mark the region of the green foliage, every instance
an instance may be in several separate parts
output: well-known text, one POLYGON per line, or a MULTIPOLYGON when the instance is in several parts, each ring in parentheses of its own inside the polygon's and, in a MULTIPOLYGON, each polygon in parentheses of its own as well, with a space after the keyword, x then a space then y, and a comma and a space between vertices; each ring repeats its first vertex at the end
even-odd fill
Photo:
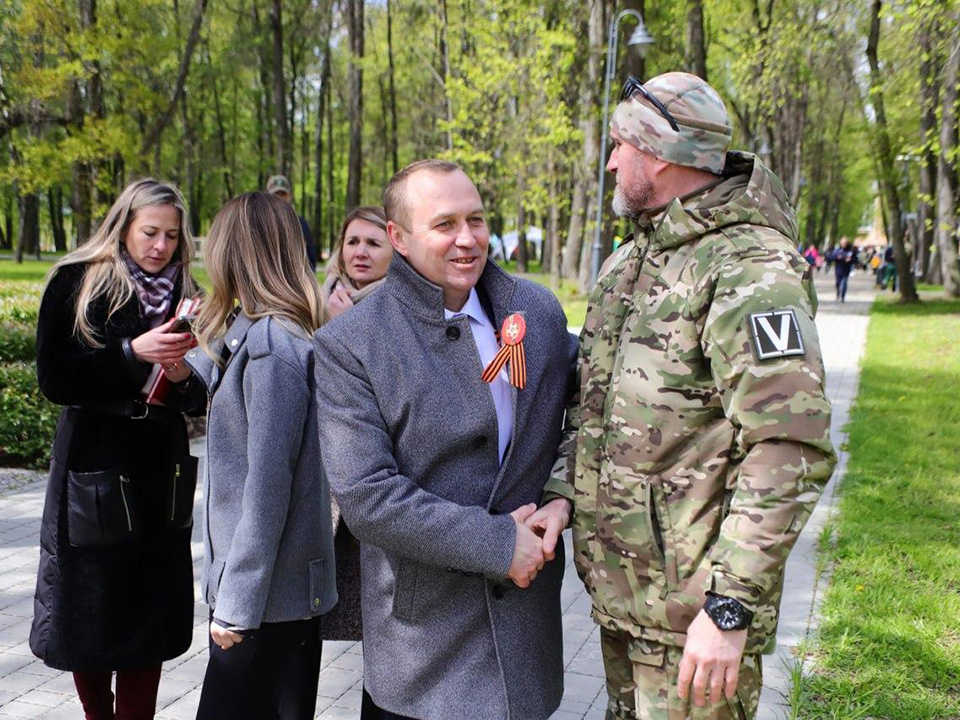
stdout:
POLYGON ((957 717, 960 710, 956 689, 960 683, 960 596, 956 579, 960 576, 960 525, 957 521, 960 477, 956 460, 960 453, 960 405, 953 400, 960 383, 960 302, 931 300, 920 306, 904 306, 879 300, 874 306, 858 398, 853 411, 848 445, 852 453, 842 488, 835 547, 829 552, 835 568, 823 608, 824 618, 815 655, 818 659, 815 676, 809 681, 801 718, 867 717, 911 720, 957 717))
POLYGON ((0 363, 21 361, 26 362, 34 361, 36 355, 36 333, 35 326, 21 323, 0 323, 0 363))
POLYGON ((49 464, 50 456, 59 408, 51 403, 42 396, 37 385, 35 363, 18 362, 0 365, 0 466, 20 466, 43 468, 49 464))

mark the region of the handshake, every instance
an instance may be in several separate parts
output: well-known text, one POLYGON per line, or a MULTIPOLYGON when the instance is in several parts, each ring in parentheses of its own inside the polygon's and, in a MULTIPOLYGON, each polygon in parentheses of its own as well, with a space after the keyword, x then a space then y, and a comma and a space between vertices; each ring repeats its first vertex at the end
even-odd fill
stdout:
POLYGON ((528 587, 545 563, 554 559, 556 546, 562 532, 569 524, 572 506, 567 499, 557 498, 538 509, 535 503, 519 507, 511 513, 517 527, 514 556, 507 576, 520 588, 528 587))

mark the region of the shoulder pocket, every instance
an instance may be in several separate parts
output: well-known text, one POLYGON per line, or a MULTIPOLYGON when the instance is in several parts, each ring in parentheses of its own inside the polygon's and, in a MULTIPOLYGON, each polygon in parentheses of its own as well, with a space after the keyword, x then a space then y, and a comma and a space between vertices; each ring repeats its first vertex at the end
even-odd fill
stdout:
POLYGON ((174 459, 166 474, 165 511, 164 521, 167 527, 172 530, 185 530, 191 528, 193 524, 193 507, 197 478, 198 458, 188 455, 174 459))
POLYGON ((111 545, 120 543, 139 537, 143 531, 139 488, 134 480, 117 468, 93 472, 69 472, 67 482, 67 525, 70 544, 77 547, 111 545))

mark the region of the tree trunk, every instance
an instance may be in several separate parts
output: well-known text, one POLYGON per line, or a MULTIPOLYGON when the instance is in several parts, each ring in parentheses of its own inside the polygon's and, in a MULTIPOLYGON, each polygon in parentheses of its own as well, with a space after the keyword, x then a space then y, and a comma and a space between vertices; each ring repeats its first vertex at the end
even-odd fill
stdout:
POLYGON ((442 64, 442 75, 446 117, 446 148, 449 152, 453 149, 452 130, 453 121, 452 112, 452 100, 447 86, 448 80, 451 74, 448 37, 448 17, 446 0, 440 0, 441 29, 440 40, 440 53, 442 64))
MULTIPOLYGON (((86 83, 90 112, 101 121, 106 117, 101 66, 100 59, 93 59, 85 69, 89 74, 89 78, 86 83)), ((96 191, 97 202, 108 206, 112 201, 112 191, 115 190, 112 174, 108 160, 102 159, 95 162, 92 184, 96 191)), ((80 0, 81 26, 86 34, 95 36, 94 30, 97 23, 97 0, 80 0)))
POLYGON ((685 55, 685 64, 688 71, 707 81, 707 58, 704 25, 704 13, 702 0, 687 0, 686 40, 685 55))
POLYGON ((274 153, 274 139, 273 104, 271 100, 272 94, 270 76, 270 64, 268 54, 265 48, 265 38, 256 1, 251 4, 254 37, 256 37, 257 49, 259 84, 257 115, 259 131, 257 144, 259 164, 258 173, 258 186, 262 188, 266 181, 267 176, 275 174, 279 169, 268 167, 268 162, 272 164, 274 153))
POLYGON ((328 40, 321 64, 321 85, 319 93, 315 141, 315 161, 316 169, 314 189, 314 223, 318 252, 325 246, 321 239, 324 235, 323 214, 323 150, 323 133, 325 114, 325 103, 329 92, 330 76, 330 44, 328 40))
POLYGON ((66 238, 63 221, 62 200, 62 190, 58 185, 49 190, 47 194, 48 200, 48 208, 54 240, 55 251, 64 252, 67 250, 66 243, 66 238))
POLYGON ((291 146, 290 129, 287 120, 284 77, 283 50, 282 0, 273 0, 270 13, 270 21, 272 32, 272 39, 274 123, 278 131, 279 139, 276 146, 275 166, 277 172, 286 176, 289 175, 290 166, 291 146))
POLYGON ((227 198, 233 197, 231 170, 230 164, 228 159, 226 135, 225 127, 222 110, 219 87, 216 74, 211 72, 214 102, 215 116, 217 128, 218 151, 220 157, 222 177, 226 191, 227 198))
POLYGON ((395 175, 399 169, 398 136, 398 127, 395 82, 395 71, 392 38, 392 21, 391 0, 386 0, 387 28, 388 69, 389 81, 389 105, 391 121, 391 140, 390 145, 391 149, 392 171, 395 175))
POLYGON ((574 164, 573 194, 571 201, 570 217, 561 273, 564 278, 577 278, 580 267, 581 250, 586 232, 589 201, 593 195, 599 152, 599 119, 597 113, 596 99, 601 80, 601 61, 604 43, 602 0, 591 0, 589 8, 587 62, 586 72, 581 78, 578 102, 579 125, 583 138, 580 162, 574 164))
POLYGON ((559 233, 560 219, 558 186, 560 181, 557 176, 556 159, 557 148, 551 147, 549 151, 547 162, 547 169, 549 176, 549 206, 542 265, 546 265, 551 277, 551 284, 554 289, 559 288, 560 270, 560 240, 559 233))
POLYGON ((39 199, 36 193, 21 195, 19 207, 20 213, 19 235, 15 255, 16 263, 22 263, 25 254, 33 252, 39 257, 39 199))
POLYGON ((951 13, 952 27, 950 35, 949 52, 944 71, 943 93, 937 183, 937 212, 936 235, 938 252, 945 295, 952 298, 960 297, 960 268, 958 264, 958 220, 957 216, 958 180, 956 168, 952 163, 952 157, 957 145, 957 107, 960 91, 960 18, 951 13))
MULTIPOLYGON (((329 253, 331 255, 336 239, 335 200, 334 177, 334 164, 333 125, 332 98, 328 94, 327 110, 327 192, 328 199, 327 214, 329 253)), ((328 93, 331 89, 328 85, 328 93)))
POLYGON ((897 177, 894 164, 895 160, 888 129, 885 112, 881 72, 878 59, 878 49, 880 30, 880 15, 882 0, 873 0, 870 30, 867 47, 867 56, 870 68, 870 96, 875 114, 875 128, 878 162, 880 170, 879 179, 881 189, 886 201, 889 215, 889 229, 894 248, 896 269, 898 274, 898 282, 902 303, 912 303, 919 302, 910 260, 904 239, 900 193, 897 184, 897 177))
MULTIPOLYGON (((188 222, 192 234, 197 234, 199 229, 199 209, 195 203, 197 170, 196 165, 196 147, 197 141, 195 129, 189 114, 188 103, 188 94, 185 88, 179 97, 179 105, 182 128, 182 140, 181 149, 184 157, 185 171, 185 183, 183 188, 185 196, 190 204, 188 222)), ((176 26, 178 50, 180 54, 181 32, 179 6, 178 0, 174 0, 174 6, 177 22, 176 26)), ((179 58, 181 64, 183 59, 182 54, 179 58)))
POLYGON ((517 256, 516 273, 526 273, 528 268, 527 225, 526 210, 523 196, 525 191, 524 184, 524 180, 521 176, 519 183, 518 192, 517 235, 518 244, 517 247, 517 256))
MULTIPOLYGON (((71 207, 76 246, 80 246, 87 241, 91 232, 91 195, 92 183, 90 167, 88 163, 81 161, 77 161, 72 164, 71 173, 71 207)), ((73 81, 70 86, 67 101, 67 113, 72 123, 79 131, 84 125, 84 109, 81 89, 78 81, 73 81)))
POLYGON ((939 97, 938 71, 934 57, 932 37, 933 30, 932 23, 926 22, 920 31, 920 39, 921 59, 919 68, 921 85, 921 104, 920 127, 922 139, 919 174, 920 194, 918 206, 919 238, 917 253, 921 275, 929 283, 930 259, 930 252, 935 240, 934 224, 937 169, 937 158, 933 150, 933 144, 935 137, 937 108, 939 97))
POLYGON ((351 55, 349 69, 350 99, 349 113, 350 133, 347 192, 344 211, 349 212, 360 204, 363 161, 362 156, 363 100, 363 73, 361 64, 364 54, 364 0, 347 0, 348 28, 351 55))

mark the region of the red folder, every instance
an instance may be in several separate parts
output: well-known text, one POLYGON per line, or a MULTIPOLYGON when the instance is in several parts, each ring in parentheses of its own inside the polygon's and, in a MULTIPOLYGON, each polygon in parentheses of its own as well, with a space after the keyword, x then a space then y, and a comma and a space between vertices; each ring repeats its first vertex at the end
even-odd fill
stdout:
MULTIPOLYGON (((145 402, 149 404, 165 405, 173 386, 173 384, 164 373, 161 365, 155 363, 141 391, 145 397, 145 402)), ((199 308, 200 297, 193 298, 183 298, 178 305, 174 317, 178 318, 195 314, 199 308)))

